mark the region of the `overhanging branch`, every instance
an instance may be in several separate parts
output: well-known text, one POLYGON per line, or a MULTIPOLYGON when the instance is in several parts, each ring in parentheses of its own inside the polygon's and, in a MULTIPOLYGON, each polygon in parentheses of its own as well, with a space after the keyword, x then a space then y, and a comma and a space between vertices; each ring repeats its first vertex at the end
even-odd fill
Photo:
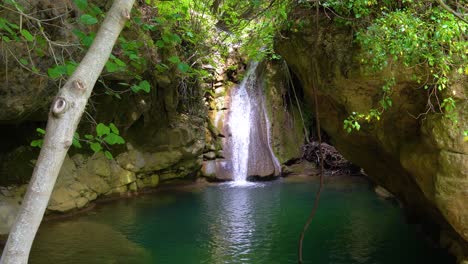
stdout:
POLYGON ((464 14, 459 13, 453 9, 446 3, 442 0, 436 0, 436 2, 438 2, 440 6, 444 8, 446 10, 451 13, 458 18, 464 22, 468 24, 468 20, 464 18, 464 14))

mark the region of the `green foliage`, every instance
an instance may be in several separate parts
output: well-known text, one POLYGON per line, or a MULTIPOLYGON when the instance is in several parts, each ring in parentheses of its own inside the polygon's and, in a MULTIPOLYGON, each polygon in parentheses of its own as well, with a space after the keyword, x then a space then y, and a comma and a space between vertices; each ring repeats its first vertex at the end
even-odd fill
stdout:
POLYGON ((221 24, 225 24, 225 30, 229 32, 226 38, 233 43, 237 43, 240 47, 240 51, 251 59, 259 61, 264 58, 269 58, 276 59, 280 57, 275 54, 273 47, 274 38, 277 34, 279 29, 289 23, 288 14, 295 1, 280 0, 272 1, 261 0, 251 1, 244 1, 224 0, 217 11, 217 18, 220 20, 221 24))
MULTIPOLYGON (((102 124, 104 123, 99 123, 96 127, 95 134, 88 134, 84 135, 84 138, 80 138, 79 132, 75 132, 72 142, 72 146, 81 150, 82 146, 81 142, 86 142, 90 149, 95 153, 103 151, 106 157, 112 160, 113 156, 109 150, 109 146, 123 144, 126 142, 120 135, 118 128, 112 123, 108 125, 102 124)), ((33 140, 30 144, 32 147, 36 147, 41 148, 43 144, 45 134, 45 130, 41 128, 36 129, 38 136, 41 138, 33 140)))
MULTIPOLYGON (((466 32, 468 28, 467 24, 461 21, 451 13, 429 1, 420 1, 406 0, 402 1, 348 0, 328 0, 323 3, 324 7, 332 10, 340 15, 339 22, 354 27, 356 33, 356 40, 363 50, 361 61, 369 72, 376 72, 383 71, 393 66, 403 66, 409 68, 419 67, 421 69, 427 69, 428 75, 416 79, 426 89, 435 89, 438 91, 428 93, 432 96, 437 96, 437 92, 450 88, 451 82, 450 77, 456 72, 460 74, 468 74, 467 56, 468 44, 466 32)), ((456 123, 455 107, 456 103, 453 98, 449 97, 442 100, 438 107, 445 116, 456 123)), ((381 114, 392 106, 388 89, 384 86, 384 93, 380 103, 380 108, 375 110, 381 114)), ((348 124, 352 120, 372 119, 369 114, 357 115, 348 117, 344 124, 348 124)), ((390 88, 399 80, 394 80, 390 88)), ((428 105, 428 109, 438 109, 432 107, 428 105)))
POLYGON ((100 123, 96 127, 95 134, 88 134, 84 135, 84 140, 88 145, 93 152, 96 153, 103 151, 107 158, 112 159, 113 157, 109 150, 109 146, 123 144, 126 142, 120 135, 118 128, 112 123, 108 125, 100 123))
POLYGON ((45 134, 45 130, 41 128, 36 128, 37 135, 41 138, 31 141, 30 146, 35 147, 42 148, 43 142, 44 141, 43 138, 45 134))
POLYGON ((355 112, 353 112, 353 113, 349 118, 344 121, 344 126, 343 128, 349 133, 353 132, 352 131, 352 130, 356 130, 359 131, 361 127, 358 121, 359 119, 364 118, 364 115, 360 114, 358 114, 355 112))
POLYGON ((32 42, 34 39, 33 35, 27 30, 25 29, 21 29, 20 31, 22 36, 29 42, 32 42))
POLYGON ((148 81, 144 80, 145 81, 141 81, 138 85, 133 85, 131 88, 132 91, 136 93, 140 92, 138 91, 143 91, 147 93, 149 93, 151 89, 151 87, 148 81))
POLYGON ((98 21, 98 19, 97 18, 93 16, 88 14, 85 14, 80 17, 80 22, 85 25, 93 25, 97 23, 98 21))
POLYGON ((88 6, 88 4, 87 0, 73 0, 74 4, 81 10, 85 10, 88 6))
POLYGON ((66 65, 57 65, 48 69, 47 75, 52 79, 57 79, 64 76, 68 76, 67 77, 72 75, 76 68, 78 66, 76 62, 70 61, 68 61, 64 64, 66 65))

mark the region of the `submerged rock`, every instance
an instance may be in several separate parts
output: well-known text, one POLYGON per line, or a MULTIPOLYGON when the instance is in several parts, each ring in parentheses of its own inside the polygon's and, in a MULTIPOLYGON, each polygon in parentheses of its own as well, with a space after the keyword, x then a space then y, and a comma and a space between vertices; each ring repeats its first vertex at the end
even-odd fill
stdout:
POLYGON ((32 263, 51 263, 52 260, 57 263, 64 263, 77 264, 86 262, 91 264, 114 263, 155 263, 149 252, 137 244, 131 241, 123 234, 108 225, 84 221, 66 221, 49 225, 44 225, 39 231, 31 252, 30 258, 32 263), (78 244, 84 244, 88 245, 85 250, 76 251, 65 254, 61 251, 64 245, 69 249, 78 244), (43 256, 38 252, 48 252, 49 259, 40 259, 36 256, 43 256))

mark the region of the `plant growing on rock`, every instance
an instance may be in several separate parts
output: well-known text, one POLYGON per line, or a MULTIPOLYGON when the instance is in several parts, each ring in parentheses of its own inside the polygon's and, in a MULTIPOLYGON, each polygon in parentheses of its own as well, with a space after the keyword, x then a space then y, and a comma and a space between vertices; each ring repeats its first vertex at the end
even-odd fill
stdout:
MULTIPOLYGON (((370 73, 384 70, 400 65, 409 69, 418 68, 425 72, 422 76, 415 77, 421 88, 428 91, 429 96, 425 112, 418 116, 418 118, 426 115, 431 112, 440 113, 455 123, 457 122, 456 109, 457 99, 452 96, 452 91, 445 91, 451 89, 453 75, 468 75, 468 66, 466 65, 468 45, 466 32, 468 24, 465 18, 466 8, 459 1, 436 1, 439 5, 434 5, 433 1, 414 1, 410 0, 398 1, 372 1, 362 0, 352 1, 330 0, 321 4, 324 8, 338 14, 337 21, 354 28, 356 32, 356 42, 362 47, 362 63, 370 73)), ((354 114, 344 121, 344 127, 349 132, 360 127, 355 124, 361 121, 372 121, 385 110, 392 106, 390 95, 391 89, 399 80, 395 77, 391 78, 395 78, 392 83, 386 82, 382 89, 381 108, 373 109, 368 113, 360 113, 354 114)))
MULTIPOLYGON (((96 126, 94 134, 88 134, 84 135, 84 138, 80 138, 79 132, 75 132, 73 137, 72 146, 81 150, 82 146, 81 142, 85 142, 94 153, 103 152, 105 156, 109 159, 113 159, 113 155, 110 151, 110 146, 114 145, 123 144, 126 142, 120 135, 118 128, 112 123, 108 125, 102 124, 104 123, 100 123, 96 126)), ((31 141, 30 146, 35 147, 42 148, 43 142, 44 142, 45 130, 41 128, 36 129, 38 135, 42 138, 31 141)))

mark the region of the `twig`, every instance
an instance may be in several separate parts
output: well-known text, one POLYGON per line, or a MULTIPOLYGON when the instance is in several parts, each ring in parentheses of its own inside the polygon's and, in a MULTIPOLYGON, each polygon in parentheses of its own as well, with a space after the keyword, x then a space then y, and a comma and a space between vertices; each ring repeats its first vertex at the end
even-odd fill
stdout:
POLYGON ((457 12, 454 10, 442 0, 436 0, 441 6, 443 8, 454 15, 455 16, 464 22, 468 24, 468 19, 467 21, 464 17, 464 14, 461 14, 457 12))

